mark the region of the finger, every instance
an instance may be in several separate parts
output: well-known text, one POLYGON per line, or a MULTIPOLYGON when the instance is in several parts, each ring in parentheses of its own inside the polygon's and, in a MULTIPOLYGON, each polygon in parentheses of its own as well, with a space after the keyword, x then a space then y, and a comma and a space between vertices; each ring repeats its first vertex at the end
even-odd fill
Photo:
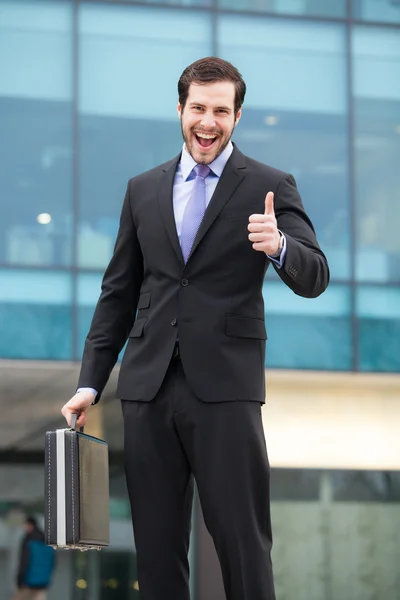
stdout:
POLYGON ((248 237, 251 242, 263 242, 268 241, 269 238, 270 240, 270 237, 264 233, 250 233, 248 237))
POLYGON ((262 223, 256 222, 252 223, 249 223, 248 227, 248 231, 253 232, 260 232, 264 231, 265 227, 265 222, 262 223))
POLYGON ((77 419, 76 423, 76 427, 78 428, 83 427, 86 425, 87 418, 86 420, 86 412, 84 411, 82 411, 77 419))
POLYGON ((274 195, 272 192, 268 192, 265 199, 265 214, 268 215, 274 215, 274 195))
POLYGON ((257 233, 255 232, 273 233, 275 232, 277 227, 276 221, 273 217, 268 217, 268 220, 265 221, 261 223, 249 223, 248 227, 248 231, 257 233))
POLYGON ((62 408, 61 412, 65 419, 69 427, 70 425, 71 427, 71 421, 72 415, 74 412, 67 408, 66 405, 62 408))
POLYGON ((264 241, 262 242, 256 242, 252 244, 253 249, 257 251, 260 251, 265 252, 265 243, 264 241))
POLYGON ((251 216, 250 214, 249 221, 251 223, 263 223, 272 217, 270 215, 262 214, 252 214, 251 216))

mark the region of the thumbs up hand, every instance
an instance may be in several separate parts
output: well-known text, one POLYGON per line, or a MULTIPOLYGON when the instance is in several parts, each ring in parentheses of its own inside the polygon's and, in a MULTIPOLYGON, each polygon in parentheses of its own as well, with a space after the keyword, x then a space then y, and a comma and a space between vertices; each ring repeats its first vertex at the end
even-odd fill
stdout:
POLYGON ((250 233, 248 237, 251 242, 253 242, 253 250, 261 251, 270 256, 276 254, 280 248, 280 234, 278 230, 274 209, 274 195, 272 192, 268 192, 265 198, 265 210, 264 214, 254 214, 249 217, 249 222, 248 229, 250 233))

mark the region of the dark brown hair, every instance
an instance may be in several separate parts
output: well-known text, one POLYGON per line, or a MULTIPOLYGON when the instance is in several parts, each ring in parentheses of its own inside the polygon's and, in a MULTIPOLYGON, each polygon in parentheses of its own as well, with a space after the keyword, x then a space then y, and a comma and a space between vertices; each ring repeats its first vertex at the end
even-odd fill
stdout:
POLYGON ((187 67, 183 72, 178 82, 178 94, 180 104, 183 110, 186 103, 189 91, 189 88, 192 83, 203 85, 221 81, 232 81, 235 85, 235 91, 234 110, 236 115, 243 103, 246 91, 246 85, 239 71, 230 63, 217 57, 208 57, 197 60, 187 67))

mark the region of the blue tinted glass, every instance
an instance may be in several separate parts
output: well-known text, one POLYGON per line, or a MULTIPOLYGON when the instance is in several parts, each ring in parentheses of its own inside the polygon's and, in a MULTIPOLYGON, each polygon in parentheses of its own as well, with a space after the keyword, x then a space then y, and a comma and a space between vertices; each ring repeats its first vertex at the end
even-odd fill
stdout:
POLYGON ((362 286, 357 291, 357 313, 359 321, 359 340, 360 370, 367 371, 400 372, 400 287, 393 288, 362 286))
POLYGON ((263 162, 293 174, 295 178, 306 209, 314 224, 319 242, 327 255, 333 277, 350 278, 350 264, 349 191, 346 98, 345 33, 341 25, 309 23, 270 19, 226 15, 219 18, 220 55, 234 63, 240 70, 247 84, 247 90, 242 119, 235 131, 234 139, 243 152, 263 162))
POLYGON ((352 4, 353 12, 353 16, 357 19, 367 21, 400 23, 400 3, 396 0, 353 0, 352 4))
POLYGON ((266 367, 306 369, 349 370, 352 365, 352 348, 350 287, 332 285, 317 299, 308 299, 297 296, 281 282, 267 281, 264 285, 265 314, 268 339, 267 346, 266 367))
POLYGON ((79 274, 77 280, 77 294, 78 316, 78 347, 77 352, 79 358, 82 354, 85 340, 88 333, 96 304, 101 291, 102 274, 79 274))
POLYGON ((34 265, 67 265, 71 264, 72 238, 72 118, 71 103, 72 81, 72 11, 70 2, 31 2, 12 0, 0 2, 0 163, 0 263, 34 265))
POLYGON ((128 6, 82 5, 79 10, 80 22, 80 216, 78 239, 78 265, 101 269, 108 261, 111 254, 118 225, 120 210, 128 179, 175 156, 180 152, 182 141, 177 111, 177 82, 184 68, 193 61, 211 52, 211 16, 205 13, 128 6))
POLYGON ((168 5, 170 4, 186 6, 191 6, 212 7, 214 3, 214 0, 145 0, 143 1, 150 4, 154 3, 168 5))
POLYGON ((400 281, 400 242, 398 227, 400 222, 399 179, 398 174, 400 162, 400 38, 399 31, 366 27, 356 27, 353 32, 352 42, 354 78, 355 178, 357 242, 356 265, 356 276, 359 281, 370 281, 377 282, 400 281))
POLYGON ((308 1, 300 0, 218 0, 220 8, 243 10, 252 10, 262 12, 268 12, 280 14, 320 16, 341 18, 346 16, 346 0, 306 0, 308 1))
MULTIPOLYGON (((77 356, 78 360, 82 356, 85 340, 89 331, 95 307, 97 303, 101 290, 102 274, 98 273, 80 273, 77 278, 77 293, 78 315, 78 343, 77 356)), ((124 351, 124 347, 120 354, 119 360, 121 360, 124 351)))
POLYGON ((19 271, 5 270, 0 272, 0 358, 61 359, 66 360, 72 358, 71 285, 71 275, 58 272, 19 271))

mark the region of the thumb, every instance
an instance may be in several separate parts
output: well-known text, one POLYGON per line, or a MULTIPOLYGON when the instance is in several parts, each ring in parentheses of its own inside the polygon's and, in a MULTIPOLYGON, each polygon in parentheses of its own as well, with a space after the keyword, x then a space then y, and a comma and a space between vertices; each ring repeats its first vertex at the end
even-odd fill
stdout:
POLYGON ((265 212, 266 216, 267 214, 274 215, 274 193, 272 192, 268 192, 265 198, 265 212))

